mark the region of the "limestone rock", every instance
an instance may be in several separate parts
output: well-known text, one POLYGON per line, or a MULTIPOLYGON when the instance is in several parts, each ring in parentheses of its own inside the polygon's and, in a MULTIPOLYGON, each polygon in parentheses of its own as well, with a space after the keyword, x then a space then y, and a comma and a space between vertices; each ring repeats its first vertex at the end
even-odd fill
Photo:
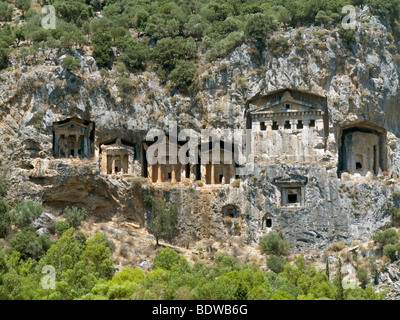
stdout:
POLYGON ((49 213, 43 212, 36 220, 32 222, 32 226, 33 226, 37 229, 39 229, 47 227, 51 224, 55 224, 56 223, 58 219, 53 215, 49 213))

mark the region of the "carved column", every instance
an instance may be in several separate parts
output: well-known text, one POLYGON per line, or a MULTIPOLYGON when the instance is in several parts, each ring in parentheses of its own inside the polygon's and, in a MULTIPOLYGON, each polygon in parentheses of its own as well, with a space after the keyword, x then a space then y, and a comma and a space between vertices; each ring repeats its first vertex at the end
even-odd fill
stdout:
POLYGON ((157 169, 158 169, 157 182, 157 183, 161 183, 162 181, 162 171, 161 164, 156 165, 158 166, 157 169))
POLYGON ((214 164, 211 164, 211 178, 210 176, 211 180, 211 184, 215 184, 215 168, 214 164))
POLYGON ((171 179, 171 183, 175 183, 176 181, 176 165, 172 165, 171 179))
POLYGON ((117 159, 113 158, 112 163, 112 174, 115 174, 115 164, 116 160, 117 159))
POLYGON ((78 141, 79 143, 79 135, 77 135, 75 136, 74 147, 74 158, 77 158, 78 154, 78 147, 79 149, 78 145, 79 147, 78 141))

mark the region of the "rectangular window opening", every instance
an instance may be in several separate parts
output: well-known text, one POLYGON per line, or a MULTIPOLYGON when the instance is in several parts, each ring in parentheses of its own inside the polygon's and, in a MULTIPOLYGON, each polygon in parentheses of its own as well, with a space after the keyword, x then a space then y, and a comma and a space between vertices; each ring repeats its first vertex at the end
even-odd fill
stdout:
POLYGON ((303 121, 302 120, 298 120, 297 127, 297 129, 303 129, 303 121))
POLYGON ((298 195, 296 194, 288 194, 288 201, 286 201, 290 204, 293 204, 298 203, 298 195))

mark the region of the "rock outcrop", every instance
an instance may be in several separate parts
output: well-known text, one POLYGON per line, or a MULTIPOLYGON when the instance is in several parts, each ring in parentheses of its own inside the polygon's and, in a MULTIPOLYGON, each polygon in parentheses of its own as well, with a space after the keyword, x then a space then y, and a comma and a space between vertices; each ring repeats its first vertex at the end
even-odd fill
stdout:
MULTIPOLYGON (((387 47, 393 44, 388 26, 364 8, 358 18, 355 43, 347 44, 341 40, 337 29, 327 30, 321 27, 281 30, 272 37, 284 37, 288 43, 287 51, 277 52, 269 48, 270 38, 262 53, 245 43, 228 57, 209 66, 196 80, 198 91, 193 95, 184 95, 169 91, 162 86, 153 71, 129 75, 131 87, 128 91, 118 85, 118 72, 112 69, 108 78, 102 78, 93 58, 77 51, 51 50, 39 53, 36 61, 12 56, 12 67, 0 73, 0 178, 9 185, 8 199, 41 201, 47 212, 57 213, 67 205, 83 206, 100 219, 120 215, 146 226, 147 210, 143 203, 144 195, 159 196, 179 206, 179 235, 177 241, 190 241, 197 238, 217 238, 238 237, 251 244, 256 244, 261 236, 272 231, 280 232, 295 252, 325 248, 334 241, 343 241, 350 245, 354 240, 367 241, 376 231, 394 224, 389 208, 399 205, 397 196, 400 191, 399 108, 399 72, 398 59, 387 47), (253 174, 241 176, 241 181, 222 186, 202 186, 198 184, 154 185, 141 177, 139 169, 131 176, 100 174, 100 144, 119 138, 136 145, 137 161, 143 160, 144 151, 139 147, 149 129, 156 128, 169 132, 169 123, 178 121, 178 127, 196 130, 211 129, 224 141, 224 129, 246 129, 247 104, 250 99, 282 88, 291 88, 326 96, 329 114, 326 147, 319 162, 294 162, 282 160, 281 164, 260 163, 255 166, 253 174), (338 179, 341 134, 350 127, 367 124, 382 128, 387 157, 385 170, 360 176, 345 172, 338 179), (72 117, 89 120, 95 124, 95 157, 91 159, 56 159, 53 155, 53 124, 72 117), (81 69, 72 74, 60 66, 67 53, 73 55, 81 62, 81 69), (303 197, 304 204, 288 207, 282 206, 282 188, 298 189, 289 201, 297 202, 297 197, 303 197), (289 180, 293 176, 305 177, 307 184, 288 187, 276 183, 276 178, 289 180), (237 216, 227 217, 223 212, 227 205, 237 207, 237 216)), ((319 142, 314 148, 325 148, 319 142)))

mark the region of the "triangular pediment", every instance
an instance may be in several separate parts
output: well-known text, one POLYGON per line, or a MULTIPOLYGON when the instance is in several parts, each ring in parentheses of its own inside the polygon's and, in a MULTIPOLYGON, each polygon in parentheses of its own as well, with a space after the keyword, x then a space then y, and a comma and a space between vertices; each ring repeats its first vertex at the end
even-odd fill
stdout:
POLYGON ((249 100, 247 104, 251 104, 250 113, 254 114, 290 112, 301 112, 314 111, 318 109, 324 112, 326 104, 326 97, 321 96, 313 93, 294 89, 286 88, 272 91, 265 95, 258 94, 249 100))
POLYGON ((87 125, 85 125, 82 119, 76 117, 72 117, 72 118, 66 120, 61 122, 62 123, 54 123, 60 128, 69 128, 73 126, 75 127, 86 128, 89 126, 87 125))

